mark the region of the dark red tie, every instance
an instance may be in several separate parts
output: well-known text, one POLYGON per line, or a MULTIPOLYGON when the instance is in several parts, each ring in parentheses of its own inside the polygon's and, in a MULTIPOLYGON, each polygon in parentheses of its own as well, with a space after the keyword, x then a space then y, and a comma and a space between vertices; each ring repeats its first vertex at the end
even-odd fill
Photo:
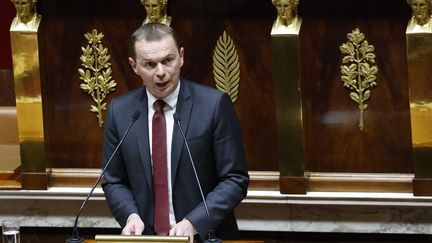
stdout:
POLYGON ((166 104, 163 100, 157 100, 154 104, 155 111, 152 122, 152 149, 153 171, 153 179, 155 202, 154 200, 155 210, 155 232, 159 235, 168 235, 170 229, 169 222, 168 192, 167 163, 167 148, 166 127, 166 123, 163 108, 166 104))

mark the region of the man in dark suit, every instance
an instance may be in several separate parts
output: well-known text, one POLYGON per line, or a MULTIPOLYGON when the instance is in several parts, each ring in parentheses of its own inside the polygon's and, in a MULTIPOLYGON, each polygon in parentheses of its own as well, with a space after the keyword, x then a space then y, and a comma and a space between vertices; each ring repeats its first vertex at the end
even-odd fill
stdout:
POLYGON ((223 239, 239 239, 239 233, 233 210, 246 196, 249 179, 240 128, 232 103, 227 94, 211 88, 180 78, 180 70, 183 64, 184 49, 178 45, 174 32, 170 27, 162 24, 151 23, 141 26, 131 37, 131 55, 129 62, 135 73, 143 80, 143 87, 129 92, 113 100, 110 105, 105 123, 104 152, 104 166, 130 122, 133 113, 138 110, 142 115, 134 124, 106 172, 102 186, 108 203, 116 219, 123 228, 122 234, 164 234, 193 237, 198 233, 201 240, 206 239, 210 228, 215 229, 217 236, 223 239), (167 175, 164 181, 168 186, 168 210, 160 214, 156 212, 163 203, 156 202, 160 182, 155 182, 161 176, 154 176, 159 170, 156 166, 159 155, 155 150, 165 146, 156 145, 154 129, 160 126, 153 120, 157 113, 163 113, 166 129, 166 161, 167 175), (210 214, 208 218, 199 190, 188 153, 178 125, 173 116, 175 112, 187 139, 210 214), (162 230, 160 216, 166 213, 170 226, 167 231, 162 230), (159 111, 152 105, 163 100, 163 112, 159 111))

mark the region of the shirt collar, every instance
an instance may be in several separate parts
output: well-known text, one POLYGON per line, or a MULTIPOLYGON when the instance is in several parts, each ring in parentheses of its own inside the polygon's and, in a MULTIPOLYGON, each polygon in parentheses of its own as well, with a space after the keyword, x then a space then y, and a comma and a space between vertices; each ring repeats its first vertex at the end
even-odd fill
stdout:
MULTIPOLYGON (((173 93, 172 93, 163 99, 167 104, 167 106, 165 106, 165 109, 175 109, 176 107, 177 102, 180 88, 181 82, 178 82, 178 84, 176 88, 173 93)), ((153 104, 158 98, 157 98, 154 96, 146 89, 146 91, 148 99, 148 106, 150 110, 150 108, 154 111, 153 104)))

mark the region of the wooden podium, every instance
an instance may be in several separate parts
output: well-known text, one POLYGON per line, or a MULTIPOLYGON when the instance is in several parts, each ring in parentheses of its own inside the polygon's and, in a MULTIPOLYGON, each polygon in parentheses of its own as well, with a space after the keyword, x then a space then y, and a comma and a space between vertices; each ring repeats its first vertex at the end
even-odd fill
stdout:
POLYGON ((170 242, 181 243, 189 243, 189 237, 183 236, 156 236, 150 235, 152 236, 145 235, 137 236, 133 236, 111 235, 96 235, 95 238, 95 242, 98 243, 122 243, 135 242, 156 243, 166 243, 170 242))
MULTIPOLYGON (((96 235, 94 240, 86 240, 86 243, 126 243, 133 242, 156 243, 168 243, 172 242, 183 243, 189 243, 189 237, 177 236, 134 236, 111 235, 96 235)), ((229 243, 263 243, 263 241, 255 240, 229 240, 222 242, 229 243)))

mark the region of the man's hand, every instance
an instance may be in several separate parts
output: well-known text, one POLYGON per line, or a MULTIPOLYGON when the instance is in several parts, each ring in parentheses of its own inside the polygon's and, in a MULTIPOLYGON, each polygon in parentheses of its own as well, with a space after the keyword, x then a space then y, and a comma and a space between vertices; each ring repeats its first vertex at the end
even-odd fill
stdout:
POLYGON ((131 214, 128 219, 127 222, 126 226, 124 227, 122 231, 122 235, 141 235, 144 230, 145 225, 144 224, 142 220, 140 219, 139 215, 135 214, 131 214))
POLYGON ((197 232, 193 225, 192 224, 188 219, 184 219, 178 223, 172 228, 171 229, 169 233, 170 236, 189 236, 190 240, 191 243, 193 242, 194 238, 194 236, 197 232))

